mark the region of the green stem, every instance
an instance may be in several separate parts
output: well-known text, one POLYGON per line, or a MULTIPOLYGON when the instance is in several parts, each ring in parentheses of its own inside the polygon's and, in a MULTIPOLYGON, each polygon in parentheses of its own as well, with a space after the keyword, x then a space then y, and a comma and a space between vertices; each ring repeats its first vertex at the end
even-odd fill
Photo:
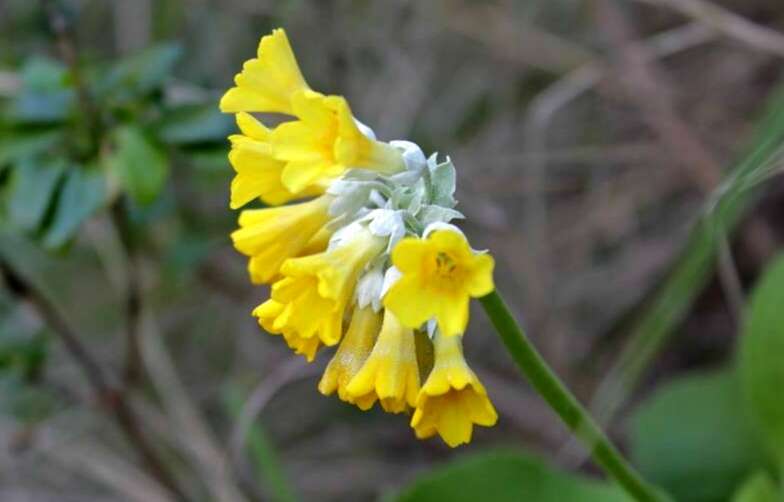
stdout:
POLYGON ((641 502, 660 502, 668 500, 645 481, 616 448, 575 397, 569 391, 527 338, 500 295, 495 291, 479 299, 482 305, 516 364, 537 391, 570 429, 585 445, 591 453, 595 461, 635 499, 641 502))

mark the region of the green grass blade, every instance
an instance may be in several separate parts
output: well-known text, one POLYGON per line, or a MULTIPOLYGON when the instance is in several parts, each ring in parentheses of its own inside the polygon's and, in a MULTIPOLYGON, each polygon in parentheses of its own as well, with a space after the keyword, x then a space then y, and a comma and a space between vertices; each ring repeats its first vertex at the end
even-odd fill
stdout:
MULTIPOLYGON (((298 502, 297 497, 283 470, 279 457, 262 424, 257 421, 251 427, 247 434, 246 445, 256 473, 265 483, 266 491, 275 502, 298 502)), ((233 418, 237 419, 241 411, 244 401, 241 391, 236 387, 232 387, 227 390, 225 400, 228 411, 233 418)))
POLYGON ((647 305, 632 326, 628 341, 618 359, 600 384, 592 405, 595 414, 600 422, 610 421, 622 404, 635 387, 649 365, 655 358, 676 326, 685 316, 697 296, 711 277, 720 244, 727 234, 731 232, 757 197, 759 184, 784 167, 784 86, 777 91, 767 107, 767 112, 759 124, 746 154, 728 173, 724 181, 709 199, 704 213, 694 227, 685 246, 666 279, 647 300, 647 305))

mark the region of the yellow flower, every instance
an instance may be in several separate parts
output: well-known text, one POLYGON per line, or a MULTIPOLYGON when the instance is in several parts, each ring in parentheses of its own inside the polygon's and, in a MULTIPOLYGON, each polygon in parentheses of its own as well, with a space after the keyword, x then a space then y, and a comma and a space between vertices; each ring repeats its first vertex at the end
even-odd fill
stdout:
MULTIPOLYGON (((277 275, 276 273, 271 279, 266 279, 269 277, 270 263, 263 252, 261 255, 251 256, 248 262, 248 270, 252 282, 259 284, 267 283, 273 280, 277 275)), ((299 252, 294 254, 293 257, 305 256, 322 252, 327 248, 332 232, 326 227, 322 227, 307 243, 299 252)))
POLYGON ((246 61, 241 72, 235 76, 235 86, 225 93, 220 102, 221 111, 229 113, 242 112, 272 112, 292 114, 291 96, 295 93, 309 88, 301 73, 285 32, 283 29, 276 29, 269 35, 263 37, 259 45, 256 58, 246 61))
POLYGON ((281 333, 286 337, 295 337, 309 340, 316 337, 329 346, 337 344, 342 337, 342 325, 346 308, 352 299, 357 279, 367 263, 383 249, 385 240, 362 228, 347 242, 333 249, 318 254, 286 260, 280 270, 282 278, 273 284, 270 302, 281 304, 280 311, 276 313, 264 328, 273 333, 281 333))
POLYGON ((299 254, 319 232, 329 220, 328 208, 333 197, 325 195, 308 202, 272 208, 245 210, 240 214, 239 223, 240 228, 231 234, 235 248, 240 252, 251 257, 249 267, 252 283, 268 283, 276 278, 284 261, 299 254))
POLYGON ((295 193, 288 190, 280 180, 285 164, 272 156, 272 147, 270 143, 271 131, 248 113, 237 113, 236 120, 242 134, 236 134, 229 137, 233 147, 229 154, 229 160, 236 173, 231 185, 231 193, 230 208, 236 209, 257 198, 261 198, 267 205, 280 205, 296 198, 323 194, 326 184, 317 182, 295 193))
POLYGON ((296 193, 320 181, 333 179, 341 175, 349 168, 365 168, 388 174, 402 171, 405 167, 401 153, 390 145, 368 138, 359 129, 344 98, 337 96, 325 96, 314 91, 306 90, 295 94, 292 98, 293 112, 300 120, 283 123, 272 132, 273 156, 286 164, 281 177, 283 185, 290 191, 296 193))
POLYGON ((381 315, 374 312, 372 308, 361 308, 357 307, 354 311, 351 322, 345 336, 332 359, 328 365, 318 386, 319 391, 325 395, 329 395, 337 391, 340 399, 349 403, 355 404, 364 410, 368 410, 376 399, 356 399, 347 392, 346 387, 353 377, 357 374, 372 350, 381 325, 381 315))
POLYGON ((386 310, 381 330, 372 351, 359 371, 346 388, 347 393, 358 402, 363 401, 367 409, 378 399, 386 412, 399 413, 415 405, 420 383, 414 336, 413 330, 403 327, 393 313, 386 310))
POLYGON ((479 297, 490 293, 494 288, 492 276, 494 261, 489 254, 476 254, 471 250, 465 237, 460 232, 449 230, 436 230, 429 235, 427 239, 405 238, 396 245, 391 255, 392 263, 403 275, 391 286, 384 299, 384 306, 395 313, 406 327, 416 328, 435 316, 442 333, 447 336, 461 335, 467 327, 469 301, 470 297, 479 297))
POLYGON ((416 400, 416 409, 411 421, 417 437, 421 439, 430 437, 438 433, 447 444, 451 447, 470 442, 474 424, 484 426, 493 426, 497 421, 497 414, 487 395, 486 390, 464 360, 460 337, 448 337, 437 334, 434 341, 435 349, 435 364, 416 400))
POLYGON ((258 318, 259 323, 265 330, 271 334, 282 334, 287 344, 296 354, 303 355, 308 362, 312 362, 320 345, 320 340, 318 337, 304 338, 298 336, 294 331, 288 330, 280 331, 276 332, 273 326, 275 319, 282 313, 284 306, 273 300, 268 300, 254 309, 253 315, 258 318))

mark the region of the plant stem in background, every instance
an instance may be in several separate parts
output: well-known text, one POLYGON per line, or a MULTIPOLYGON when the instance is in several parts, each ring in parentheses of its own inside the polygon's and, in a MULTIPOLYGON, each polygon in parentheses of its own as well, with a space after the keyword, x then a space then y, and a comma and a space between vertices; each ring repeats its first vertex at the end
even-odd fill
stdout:
POLYGON ((142 374, 141 353, 139 339, 139 325, 141 309, 141 288, 138 264, 138 255, 133 235, 133 228, 128 214, 127 201, 124 197, 120 197, 113 205, 111 209, 112 221, 115 227, 125 254, 126 270, 126 278, 124 304, 125 302, 125 328, 126 336, 124 382, 126 389, 131 388, 140 381, 142 374))
POLYGON ((130 445, 136 449, 148 474, 174 495, 180 502, 188 499, 177 485, 142 432, 141 428, 135 414, 122 393, 113 388, 108 382, 101 367, 82 342, 76 333, 46 297, 13 268, 11 264, 0 255, 0 274, 12 295, 20 300, 29 302, 35 309, 43 320, 62 341, 67 351, 83 372, 98 402, 110 412, 124 433, 130 445))
POLYGON ((41 4, 48 18, 50 28, 55 39, 59 54, 70 70, 70 74, 79 102, 80 107, 86 121, 85 126, 90 143, 90 149, 96 152, 99 147, 102 129, 100 114, 85 83, 79 62, 79 57, 72 25, 68 22, 67 17, 55 0, 42 0, 41 4))
POLYGON ((482 305, 516 364, 532 385, 575 435, 582 441, 598 464, 623 487, 626 492, 640 502, 660 502, 668 499, 643 480, 639 474, 622 455, 598 426, 579 402, 570 392, 551 369, 528 339, 499 294, 495 291, 479 299, 482 305))

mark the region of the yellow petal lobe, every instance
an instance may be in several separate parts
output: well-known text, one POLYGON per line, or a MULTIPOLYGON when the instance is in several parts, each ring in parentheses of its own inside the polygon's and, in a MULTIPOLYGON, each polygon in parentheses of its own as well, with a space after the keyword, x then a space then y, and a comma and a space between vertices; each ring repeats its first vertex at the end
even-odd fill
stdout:
POLYGON ((391 287, 384 298, 384 306, 393 311, 406 326, 416 329, 429 319, 435 318, 442 333, 446 336, 454 336, 464 333, 468 323, 470 298, 486 295, 494 289, 493 278, 494 261, 490 255, 473 252, 464 236, 459 232, 445 229, 432 232, 426 239, 411 237, 401 240, 392 251, 392 262, 400 271, 402 275, 391 287))
POLYGON ((378 399, 386 412, 399 413, 415 405, 420 384, 414 335, 412 330, 404 327, 391 312, 385 311, 382 327, 372 351, 358 372, 346 387, 347 394, 353 399, 373 403, 378 399))
POLYGON ((437 334, 434 341, 435 351, 435 364, 417 398, 416 407, 411 423, 418 438, 424 439, 437 434, 451 447, 470 442, 474 425, 493 426, 497 421, 497 414, 487 395, 486 390, 464 360, 460 337, 448 337, 437 334))

